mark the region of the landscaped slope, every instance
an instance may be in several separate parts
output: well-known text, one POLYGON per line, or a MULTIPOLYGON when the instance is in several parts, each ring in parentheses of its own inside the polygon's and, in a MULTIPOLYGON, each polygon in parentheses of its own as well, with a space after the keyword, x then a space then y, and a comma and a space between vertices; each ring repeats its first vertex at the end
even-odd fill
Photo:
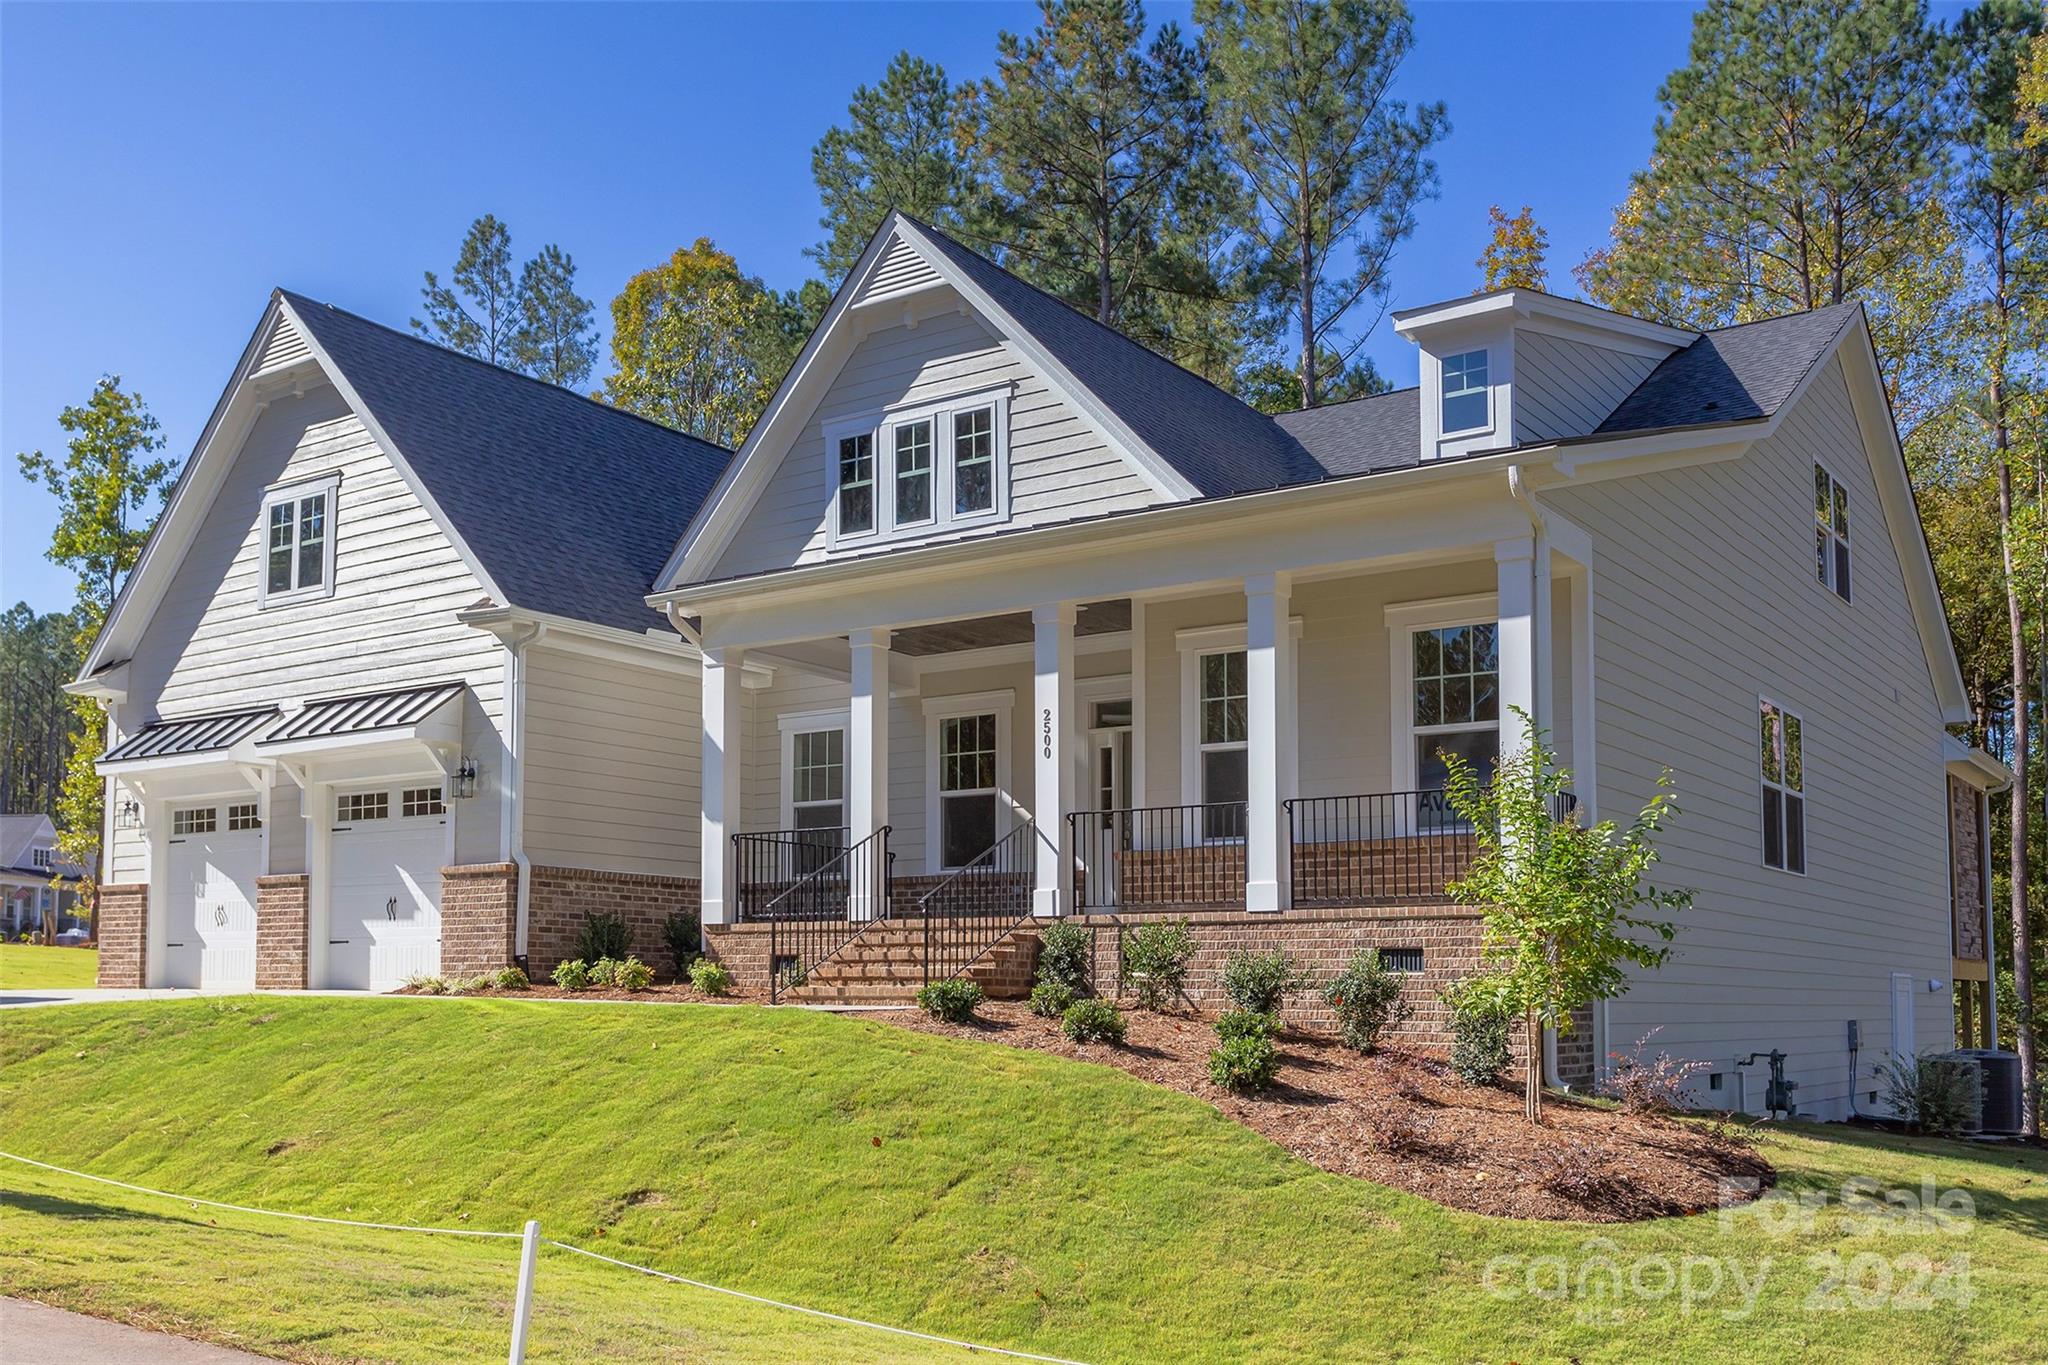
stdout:
MULTIPOLYGON (((1598 1228, 1488 1220, 1309 1167, 1194 1099, 1085 1062, 908 1032, 878 1022, 745 1007, 577 1006, 537 1002, 245 998, 164 1005, 71 1007, 9 1016, 0 1043, 0 1127, 8 1150, 184 1193, 346 1217, 512 1229, 536 1216, 550 1235, 723 1284, 920 1329, 1091 1360, 1478 1359, 1609 1358, 2030 1359, 2048 1308, 2048 1160, 1946 1144, 1914 1144, 1826 1130, 1774 1137, 1767 1151, 1788 1191, 1832 1193, 1852 1176, 1916 1190, 1922 1178, 1971 1188, 1978 1215, 1969 1235, 1857 1231, 1834 1209, 1773 1236, 1754 1212, 1598 1228), (1975 1305, 1808 1311, 1830 1252, 1968 1262, 1975 1305), (1550 1256, 1575 1270, 1590 1252, 1660 1287, 1658 1266, 1725 1257, 1763 1287, 1748 1316, 1733 1284, 1682 1313, 1675 1293, 1565 1302, 1531 1295, 1526 1269, 1550 1256)), ((299 1322, 284 1295, 266 1320, 307 1359, 356 1353, 299 1322)), ((11 1212, 0 1235, 0 1289, 19 1286, 27 1253, 11 1212)), ((97 1232, 116 1267, 132 1220, 106 1219, 97 1232)), ((674 1322, 702 1326, 705 1300, 676 1298, 674 1322)), ((668 1287, 643 1282, 627 1291, 641 1308, 661 1303, 668 1287)), ((20 1171, 0 1162, 0 1183, 22 1190, 20 1171)), ((793 1343, 787 1358, 831 1358, 793 1343)))

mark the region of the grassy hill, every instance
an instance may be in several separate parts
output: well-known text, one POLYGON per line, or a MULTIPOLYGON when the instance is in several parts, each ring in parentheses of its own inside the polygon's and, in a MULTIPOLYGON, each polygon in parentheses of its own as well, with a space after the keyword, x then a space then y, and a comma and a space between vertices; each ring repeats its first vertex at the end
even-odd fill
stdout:
MULTIPOLYGON (((1792 1191, 1832 1193, 1853 1176, 1903 1188, 1967 1186, 1978 1214, 1967 1235, 1854 1228, 1833 1202, 1808 1225, 1774 1228, 1752 1213, 1609 1227, 1493 1221, 1313 1169, 1195 1100, 1111 1070, 1025 1051, 911 1033, 871 1020, 749 1008, 550 1005, 542 1002, 256 998, 74 1007, 10 1015, 0 1036, 0 1126, 6 1150, 185 1194, 350 1218, 508 1229, 536 1216, 548 1235, 716 1283, 935 1333, 1089 1360, 1463 1359, 2031 1359, 2048 1309, 2048 1158, 1812 1128, 1772 1135, 1767 1151, 1792 1191), (1682 1312, 1677 1294, 1560 1301, 1530 1294, 1526 1268, 1551 1256, 1576 1269, 1589 1255, 1647 1267, 1731 1262, 1763 1287, 1746 1317, 1733 1284, 1682 1312), (1902 1305, 1872 1278, 1909 1290, 1915 1255, 1930 1258, 1936 1295, 1965 1263, 1974 1304, 1902 1305), (1832 1252, 1862 1276, 1859 1307, 1825 1291, 1832 1252)), ((508 1248, 258 1222, 0 1165, 0 1289, 224 1336, 298 1359, 501 1356, 508 1248)), ((534 1358, 925 1359, 947 1353, 837 1329, 556 1255, 544 1262, 534 1358)))

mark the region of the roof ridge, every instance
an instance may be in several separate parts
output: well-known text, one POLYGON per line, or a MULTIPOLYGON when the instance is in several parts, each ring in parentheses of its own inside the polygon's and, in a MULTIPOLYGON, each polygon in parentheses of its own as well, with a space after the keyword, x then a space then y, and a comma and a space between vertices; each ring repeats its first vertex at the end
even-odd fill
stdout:
POLYGON ((1416 384, 1397 387, 1318 404, 1314 407, 1290 409, 1283 412, 1264 414, 1276 420, 1283 417, 1300 415, 1419 391, 1421 386, 1416 384))
POLYGON ((1714 328, 1700 329, 1702 337, 1719 335, 1746 328, 1811 316, 1845 308, 1863 308, 1862 300, 1858 298, 1835 302, 1714 328))
POLYGON ((626 418, 675 437, 721 452, 729 458, 734 453, 730 449, 570 388, 475 356, 409 331, 402 330, 331 303, 278 286, 276 291, 280 296, 327 310, 405 341, 480 367, 485 370, 536 385, 545 390, 576 399, 600 411, 626 418))

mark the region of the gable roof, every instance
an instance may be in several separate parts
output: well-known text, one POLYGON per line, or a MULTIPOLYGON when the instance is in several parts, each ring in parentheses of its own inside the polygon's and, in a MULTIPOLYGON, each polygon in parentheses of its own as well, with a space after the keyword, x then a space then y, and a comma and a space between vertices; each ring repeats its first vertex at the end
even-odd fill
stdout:
POLYGON ((729 451, 562 388, 497 367, 297 294, 278 294, 416 476, 511 606, 639 632, 665 625, 643 602, 674 543, 675 528, 691 520, 731 456, 729 451))
POLYGON ((1860 314, 1859 304, 1847 303, 1706 332, 1688 346, 1667 356, 1602 422, 1593 435, 1608 435, 1771 418, 1816 364, 1860 314))

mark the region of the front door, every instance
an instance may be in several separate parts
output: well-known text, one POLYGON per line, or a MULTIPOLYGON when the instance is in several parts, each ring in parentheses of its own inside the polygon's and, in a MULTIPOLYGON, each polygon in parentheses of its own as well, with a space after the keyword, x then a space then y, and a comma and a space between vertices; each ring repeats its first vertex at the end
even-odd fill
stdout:
POLYGON ((1092 908, 1112 908, 1120 903, 1120 882, 1122 858, 1131 848, 1130 787, 1131 731, 1127 728, 1104 728, 1091 731, 1090 800, 1094 814, 1081 832, 1082 848, 1077 851, 1090 883, 1085 902, 1092 908))

